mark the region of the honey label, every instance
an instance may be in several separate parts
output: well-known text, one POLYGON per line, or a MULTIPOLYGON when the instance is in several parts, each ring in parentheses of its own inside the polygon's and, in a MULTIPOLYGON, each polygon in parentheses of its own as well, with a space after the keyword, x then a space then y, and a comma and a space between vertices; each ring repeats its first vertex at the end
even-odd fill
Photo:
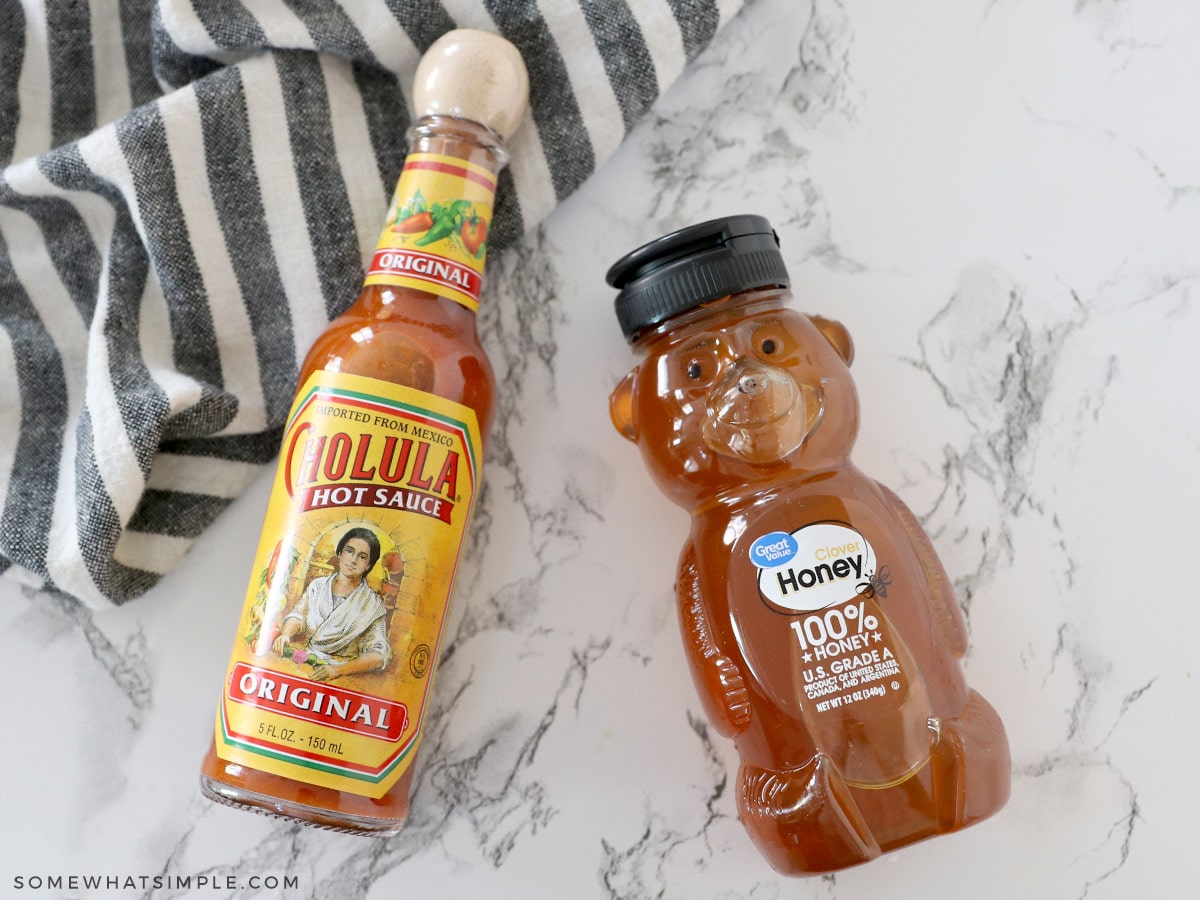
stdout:
POLYGON ((783 612, 804 612, 816 610, 853 598, 865 588, 877 567, 874 550, 864 537, 853 529, 839 523, 824 522, 809 525, 794 532, 774 532, 755 540, 750 549, 751 560, 758 569, 759 590, 768 603, 783 612))
POLYGON ((291 411, 215 726, 217 753, 222 759, 289 778, 370 797, 382 797, 410 764, 419 741, 461 550, 477 490, 480 441, 475 415, 469 408, 422 392, 359 376, 318 371, 300 391, 291 411))
POLYGON ((790 661, 789 699, 802 714, 816 741, 849 785, 866 789, 886 788, 908 779, 929 760, 928 718, 932 713, 916 660, 885 611, 894 582, 888 566, 879 562, 874 548, 863 534, 844 522, 818 522, 788 532, 774 531, 752 540, 748 553, 757 571, 759 594, 774 621, 772 627, 782 656, 790 661))
POLYGON ((822 713, 893 694, 906 695, 909 681, 898 655, 905 656, 878 602, 886 597, 891 578, 886 566, 879 567, 873 546, 858 531, 842 523, 824 522, 806 526, 793 532, 773 532, 759 537, 750 545, 750 557, 757 569, 759 593, 770 608, 790 615, 782 621, 791 629, 800 665, 800 690, 815 712, 822 713))
POLYGON ((430 153, 412 153, 406 160, 376 249, 364 282, 369 285, 400 285, 439 294, 477 311, 497 180, 488 169, 460 158, 430 153))

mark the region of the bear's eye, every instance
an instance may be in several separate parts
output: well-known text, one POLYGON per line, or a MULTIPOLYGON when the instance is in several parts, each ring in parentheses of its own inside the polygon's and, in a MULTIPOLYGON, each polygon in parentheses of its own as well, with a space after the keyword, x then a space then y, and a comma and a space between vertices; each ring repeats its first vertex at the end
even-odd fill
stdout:
POLYGON ((678 355, 673 354, 672 367, 674 377, 685 383, 697 386, 708 382, 715 377, 720 365, 718 354, 719 345, 715 339, 706 338, 679 349, 678 355))
POLYGON ((793 346, 786 328, 782 323, 774 321, 757 324, 753 331, 749 341, 755 355, 763 360, 771 358, 773 364, 781 364, 780 357, 786 357, 792 352, 793 346))

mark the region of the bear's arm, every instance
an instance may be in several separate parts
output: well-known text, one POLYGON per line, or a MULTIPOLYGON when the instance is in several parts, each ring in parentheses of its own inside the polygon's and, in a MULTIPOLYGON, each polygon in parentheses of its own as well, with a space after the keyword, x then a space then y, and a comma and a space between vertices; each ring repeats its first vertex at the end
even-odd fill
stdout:
POLYGON ((879 488, 893 513, 897 518, 908 535, 924 570, 930 589, 930 604, 934 614, 934 618, 953 656, 960 659, 966 654, 968 636, 964 617, 955 597, 951 582, 927 535, 917 519, 900 498, 887 487, 877 482, 879 488))
POLYGON ((683 554, 676 588, 685 647, 694 678, 708 717, 718 731, 729 738, 747 729, 751 719, 750 699, 738 665, 720 652, 711 634, 702 597, 694 547, 689 543, 683 554))

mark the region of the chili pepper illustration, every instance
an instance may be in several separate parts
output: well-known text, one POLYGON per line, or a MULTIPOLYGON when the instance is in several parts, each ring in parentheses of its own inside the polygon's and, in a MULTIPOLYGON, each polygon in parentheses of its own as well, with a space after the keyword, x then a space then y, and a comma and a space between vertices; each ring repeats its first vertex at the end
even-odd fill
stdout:
POLYGON ((427 211, 412 214, 392 226, 393 231, 404 234, 415 234, 428 231, 434 224, 434 219, 431 213, 427 211))
POLYGON ((477 215, 474 215, 463 224, 461 233, 463 245, 470 254, 477 257, 486 241, 488 228, 486 220, 477 215))
POLYGON ((453 219, 447 218, 443 218, 435 221, 434 225, 421 237, 415 241, 415 246, 424 246, 445 238, 450 236, 455 230, 455 223, 453 219))
POLYGON ((414 242, 415 246, 424 246, 449 237, 459 230, 466 213, 471 207, 471 202, 466 200, 457 200, 447 205, 435 202, 430 210, 433 220, 433 225, 428 231, 414 242))

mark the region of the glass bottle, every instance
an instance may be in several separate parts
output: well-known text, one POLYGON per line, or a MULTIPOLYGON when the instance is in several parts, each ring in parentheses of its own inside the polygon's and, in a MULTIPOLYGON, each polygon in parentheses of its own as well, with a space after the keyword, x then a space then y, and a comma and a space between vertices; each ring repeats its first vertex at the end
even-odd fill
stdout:
POLYGON ((277 472, 216 720, 214 739, 202 765, 201 791, 218 802, 337 830, 386 836, 396 832, 407 814, 411 779, 454 580, 481 476, 484 447, 496 411, 494 375, 477 333, 476 317, 497 175, 507 161, 505 141, 520 123, 528 98, 528 76, 516 48, 493 34, 458 29, 432 45, 418 67, 413 104, 422 114, 410 133, 410 149, 360 295, 316 340, 300 370, 300 387, 286 426, 277 472))

